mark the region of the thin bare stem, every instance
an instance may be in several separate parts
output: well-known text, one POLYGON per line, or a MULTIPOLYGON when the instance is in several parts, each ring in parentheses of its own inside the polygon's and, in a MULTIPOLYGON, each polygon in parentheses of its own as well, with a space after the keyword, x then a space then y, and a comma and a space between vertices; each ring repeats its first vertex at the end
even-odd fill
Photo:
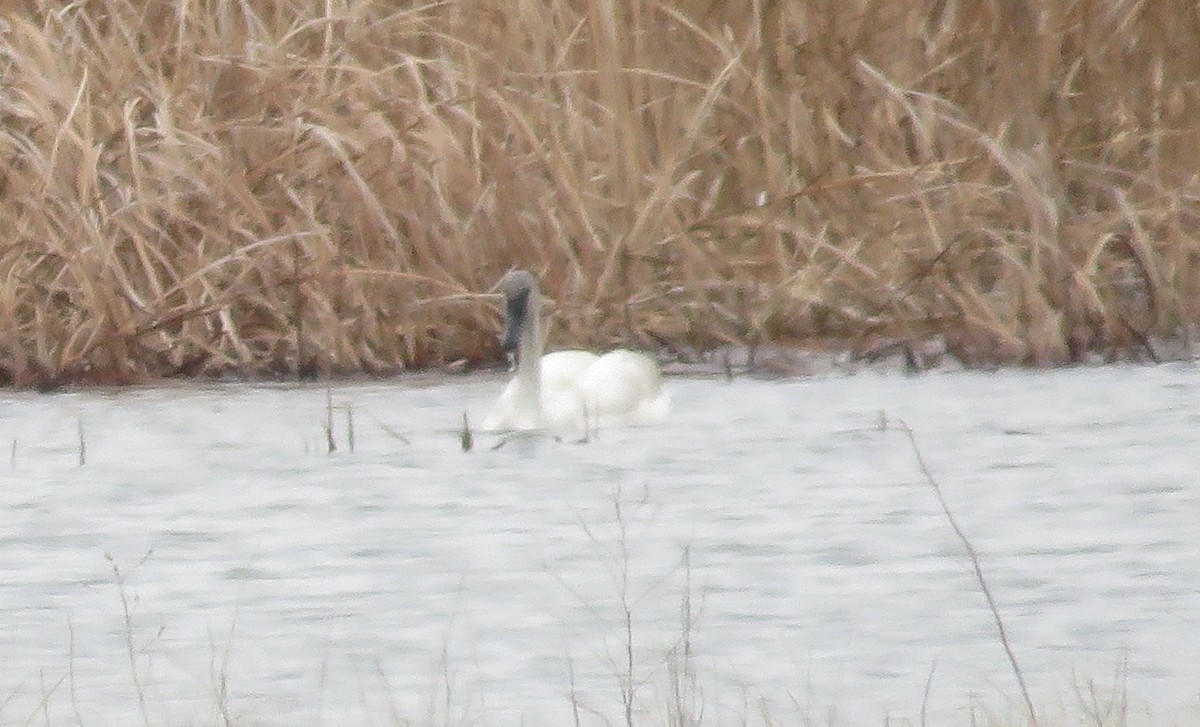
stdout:
POLYGON ((334 409, 331 386, 326 386, 326 395, 325 418, 323 424, 323 430, 325 435, 327 450, 327 454, 333 455, 338 449, 335 437, 334 424, 334 409))
POLYGON ((106 552, 105 557, 111 564, 121 603, 124 626, 124 635, 131 676, 138 701, 139 711, 146 727, 150 727, 151 723, 146 703, 145 689, 138 665, 138 649, 135 645, 135 628, 133 622, 133 610, 127 590, 125 579, 115 559, 106 552))
POLYGON ((985 578, 978 553, 956 520, 945 498, 940 485, 934 476, 917 444, 914 432, 902 419, 899 427, 905 434, 915 455, 920 469, 927 482, 932 488, 944 514, 971 561, 973 571, 994 620, 1001 643, 1006 653, 1020 690, 1032 724, 1037 727, 1038 721, 1035 709, 1016 656, 991 590, 985 578))

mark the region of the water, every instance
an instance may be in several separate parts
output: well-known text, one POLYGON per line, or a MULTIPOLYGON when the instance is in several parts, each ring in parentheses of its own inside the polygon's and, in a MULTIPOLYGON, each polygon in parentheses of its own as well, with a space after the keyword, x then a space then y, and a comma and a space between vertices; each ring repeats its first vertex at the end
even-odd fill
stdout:
POLYGON ((906 422, 979 556, 1030 691, 1045 716, 1082 713, 1116 692, 1128 697, 1131 723, 1200 722, 1200 378, 1192 365, 1026 372, 832 376, 789 381, 673 379, 675 414, 662 428, 605 432, 588 444, 477 438, 473 452, 461 452, 457 428, 464 410, 477 422, 501 383, 495 378, 337 385, 332 389, 334 454, 328 453, 324 387, 232 385, 6 395, 0 416, 0 564, 0 724, 266 724, 571 724, 574 701, 582 724, 624 723, 620 693, 632 652, 637 724, 661 724, 673 704, 703 710, 704 724, 758 724, 764 711, 783 723, 884 724, 919 720, 923 701, 929 724, 963 724, 987 710, 1018 723, 1020 694, 971 565, 897 424, 906 422))

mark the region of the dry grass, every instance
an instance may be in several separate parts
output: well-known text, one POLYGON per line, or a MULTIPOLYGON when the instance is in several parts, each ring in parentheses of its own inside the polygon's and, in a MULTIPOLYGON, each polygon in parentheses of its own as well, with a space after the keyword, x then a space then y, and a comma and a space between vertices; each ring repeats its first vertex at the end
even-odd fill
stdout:
POLYGON ((557 301, 552 334, 557 343, 599 347, 617 341, 681 353, 725 344, 835 344, 865 350, 885 340, 916 342, 939 336, 966 363, 1051 364, 1145 347, 1158 338, 1187 336, 1200 319, 1200 127, 1200 11, 1195 4, 1114 0, 855 2, 492 0, 410 3, 364 0, 7 1, 0 43, 0 220, 0 380, 20 385, 133 380, 164 375, 385 373, 451 361, 496 359, 498 312, 482 293, 511 265, 534 268, 557 301))

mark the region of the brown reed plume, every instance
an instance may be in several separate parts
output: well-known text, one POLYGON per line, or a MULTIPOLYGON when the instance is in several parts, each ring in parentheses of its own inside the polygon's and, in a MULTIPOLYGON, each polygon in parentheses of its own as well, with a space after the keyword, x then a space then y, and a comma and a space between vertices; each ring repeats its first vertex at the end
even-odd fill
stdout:
POLYGON ((556 301, 550 336, 561 345, 631 344, 689 354, 725 344, 837 345, 865 351, 884 341, 942 339, 967 364, 1052 364, 1134 350, 1155 357, 1157 340, 1190 335, 1200 315, 1199 146, 1200 11, 1194 3, 1052 0, 1036 5, 951 0, 778 3, 695 0, 403 3, 363 0, 153 3, 5 2, 0 54, 4 85, 0 108, 0 220, 0 382, 49 386, 66 381, 129 381, 168 375, 388 373, 461 359, 476 363, 498 359, 494 303, 481 294, 511 265, 535 269, 556 301))

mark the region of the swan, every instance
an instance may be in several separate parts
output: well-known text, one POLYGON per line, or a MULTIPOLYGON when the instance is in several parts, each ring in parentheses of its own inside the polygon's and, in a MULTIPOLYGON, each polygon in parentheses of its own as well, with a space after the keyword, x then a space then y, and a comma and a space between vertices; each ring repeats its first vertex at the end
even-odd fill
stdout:
POLYGON ((662 377, 657 361, 642 353, 621 349, 599 355, 583 350, 564 350, 544 354, 540 320, 540 298, 537 279, 526 270, 514 270, 507 273, 496 286, 505 299, 505 324, 502 340, 503 350, 516 356, 516 371, 485 419, 483 429, 490 431, 545 429, 555 432, 583 432, 615 425, 641 425, 659 423, 668 416, 671 398, 662 385, 662 377))

